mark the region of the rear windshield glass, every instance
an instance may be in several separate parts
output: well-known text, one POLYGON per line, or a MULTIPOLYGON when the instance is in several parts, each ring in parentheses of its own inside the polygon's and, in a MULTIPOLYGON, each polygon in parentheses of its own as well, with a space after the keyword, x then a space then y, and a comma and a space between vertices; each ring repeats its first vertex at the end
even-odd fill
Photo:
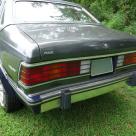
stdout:
POLYGON ((68 5, 58 4, 54 3, 40 2, 16 2, 15 7, 15 18, 17 21, 30 22, 71 22, 88 23, 96 23, 87 13, 82 10, 82 8, 68 5))

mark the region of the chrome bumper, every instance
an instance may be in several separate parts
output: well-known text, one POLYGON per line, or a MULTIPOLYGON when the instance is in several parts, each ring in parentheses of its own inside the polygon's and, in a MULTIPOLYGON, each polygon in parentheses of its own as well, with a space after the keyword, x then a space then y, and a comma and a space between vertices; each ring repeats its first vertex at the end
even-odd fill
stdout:
POLYGON ((109 76, 109 75, 106 76, 101 78, 93 79, 89 81, 78 83, 77 83, 70 85, 63 86, 51 89, 47 91, 47 90, 43 93, 32 94, 26 95, 21 89, 14 85, 12 81, 10 79, 8 80, 16 92, 23 101, 30 107, 35 110, 35 108, 37 113, 42 112, 50 110, 55 108, 60 107, 63 109, 66 109, 70 107, 71 103, 75 103, 76 102, 81 101, 98 96, 116 90, 117 88, 124 87, 124 86, 132 90, 136 90, 135 86, 132 86, 128 84, 128 81, 133 74, 134 76, 134 72, 135 71, 131 72, 119 74, 109 76))

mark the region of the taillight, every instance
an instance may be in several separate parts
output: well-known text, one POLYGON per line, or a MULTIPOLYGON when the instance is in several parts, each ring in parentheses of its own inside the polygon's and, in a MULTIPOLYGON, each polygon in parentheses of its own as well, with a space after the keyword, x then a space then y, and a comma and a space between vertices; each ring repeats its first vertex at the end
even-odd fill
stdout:
POLYGON ((21 67, 20 78, 21 82, 25 85, 29 85, 28 86, 49 81, 57 79, 64 78, 68 77, 77 76, 81 74, 89 73, 90 69, 90 61, 76 61, 72 62, 68 62, 62 63, 51 64, 43 66, 36 67, 32 68, 28 68, 23 66, 21 67))
POLYGON ((125 55, 124 61, 124 65, 136 64, 136 53, 131 53, 133 54, 129 54, 125 55))
POLYGON ((127 65, 136 64, 136 53, 131 53, 133 54, 129 54, 118 56, 117 65, 117 67, 119 67, 127 65))

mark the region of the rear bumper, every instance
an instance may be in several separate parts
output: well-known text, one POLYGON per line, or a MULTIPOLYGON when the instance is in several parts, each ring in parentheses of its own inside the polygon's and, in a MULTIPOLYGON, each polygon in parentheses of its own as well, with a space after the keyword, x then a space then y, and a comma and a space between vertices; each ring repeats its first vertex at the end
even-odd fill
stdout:
MULTIPOLYGON (((99 88, 92 89, 91 87, 89 90, 89 88, 86 90, 81 90, 81 92, 75 93, 71 93, 69 94, 71 98, 70 99, 70 104, 75 103, 81 101, 82 101, 98 96, 108 93, 115 90, 119 89, 123 87, 126 87, 126 81, 119 81, 121 82, 111 84, 111 85, 104 86, 99 88)), ((41 104, 40 108, 40 112, 44 112, 55 108, 62 107, 63 107, 62 104, 62 98, 60 97, 58 98, 56 98, 50 101, 48 101, 45 103, 41 104)), ((70 105, 67 104, 69 100, 66 100, 66 104, 65 103, 64 101, 64 105, 68 105, 68 106, 65 107, 70 107, 70 105)))
POLYGON ((126 72, 121 74, 117 74, 110 76, 108 75, 104 77, 95 79, 88 81, 80 83, 73 84, 71 85, 63 86, 51 89, 47 91, 47 90, 43 93, 31 94, 27 95, 19 88, 12 84, 13 83, 9 80, 10 83, 16 92, 23 101, 36 113, 44 112, 53 109, 60 107, 60 108, 65 109, 70 108, 71 104, 77 102, 92 98, 97 96, 105 94, 115 90, 118 90, 123 87, 128 88, 132 90, 134 90, 136 89, 135 84, 131 85, 130 80, 133 76, 135 79, 135 71, 131 72, 126 72))

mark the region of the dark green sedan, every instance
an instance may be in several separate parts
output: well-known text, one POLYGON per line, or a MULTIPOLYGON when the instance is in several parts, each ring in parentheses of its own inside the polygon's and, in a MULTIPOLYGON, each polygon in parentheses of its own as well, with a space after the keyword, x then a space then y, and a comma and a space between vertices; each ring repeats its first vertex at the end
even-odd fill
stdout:
POLYGON ((128 34, 110 29, 104 26, 90 13, 82 7, 80 5, 61 0, 0 0, 0 83, 0 106, 7 112, 12 112, 22 107, 23 104, 27 105, 35 113, 41 113, 56 108, 60 108, 64 110, 70 108, 72 104, 81 101, 105 94, 123 87, 127 87, 131 90, 136 90, 136 37, 128 34))

